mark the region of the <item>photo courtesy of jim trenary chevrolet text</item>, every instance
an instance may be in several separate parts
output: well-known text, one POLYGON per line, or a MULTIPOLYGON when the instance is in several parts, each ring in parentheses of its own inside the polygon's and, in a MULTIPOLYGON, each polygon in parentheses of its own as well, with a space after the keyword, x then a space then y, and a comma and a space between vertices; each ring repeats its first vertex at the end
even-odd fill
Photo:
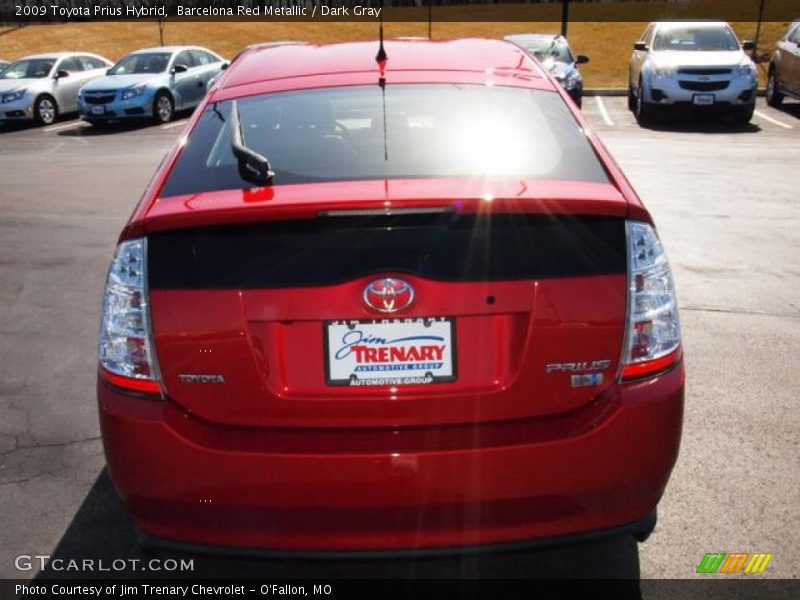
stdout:
POLYGON ((0 0, 0 546, 0 598, 446 598, 794 599, 800 597, 800 484, 797 350, 800 346, 800 3, 792 0, 0 0))

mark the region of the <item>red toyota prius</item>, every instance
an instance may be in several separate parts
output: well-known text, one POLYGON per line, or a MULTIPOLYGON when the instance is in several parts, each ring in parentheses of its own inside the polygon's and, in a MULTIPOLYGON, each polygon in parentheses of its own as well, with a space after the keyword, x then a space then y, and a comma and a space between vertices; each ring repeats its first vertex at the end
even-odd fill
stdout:
POLYGON ((404 41, 377 43, 253 47, 241 55, 217 82, 157 172, 120 237, 105 290, 99 347, 98 402, 109 472, 145 543, 319 553, 447 551, 579 539, 585 534, 625 532, 643 540, 655 525, 655 510, 677 457, 682 419, 684 372, 674 281, 650 215, 602 144, 555 80, 524 49, 505 41, 464 40, 448 42, 404 41))

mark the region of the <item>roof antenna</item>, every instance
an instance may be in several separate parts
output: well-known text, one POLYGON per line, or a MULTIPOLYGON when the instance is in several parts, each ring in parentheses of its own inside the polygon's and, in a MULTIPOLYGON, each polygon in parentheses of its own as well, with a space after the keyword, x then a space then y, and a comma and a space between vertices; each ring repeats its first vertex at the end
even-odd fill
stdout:
POLYGON ((384 143, 384 156, 386 161, 388 161, 387 117, 386 112, 386 84, 385 69, 388 56, 385 50, 384 43, 383 11, 382 9, 380 15, 379 38, 379 47, 378 52, 375 58, 379 68, 379 77, 378 84, 381 88, 382 98, 383 125, 384 143))
POLYGON ((384 32, 383 11, 382 9, 380 14, 379 37, 379 47, 378 52, 375 58, 379 68, 379 85, 384 88, 385 84, 385 69, 388 58, 384 45, 384 32))

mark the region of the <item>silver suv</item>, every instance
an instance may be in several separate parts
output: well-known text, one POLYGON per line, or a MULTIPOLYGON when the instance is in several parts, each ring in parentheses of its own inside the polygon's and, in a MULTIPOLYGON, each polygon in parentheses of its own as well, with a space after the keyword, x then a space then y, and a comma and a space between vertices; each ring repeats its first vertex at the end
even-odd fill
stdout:
POLYGON ((752 117, 755 106, 758 78, 755 64, 745 52, 753 49, 752 41, 741 44, 729 25, 724 22, 655 22, 650 24, 635 45, 630 63, 629 104, 640 122, 647 121, 657 110, 710 110, 731 115, 736 122, 746 125, 752 117))

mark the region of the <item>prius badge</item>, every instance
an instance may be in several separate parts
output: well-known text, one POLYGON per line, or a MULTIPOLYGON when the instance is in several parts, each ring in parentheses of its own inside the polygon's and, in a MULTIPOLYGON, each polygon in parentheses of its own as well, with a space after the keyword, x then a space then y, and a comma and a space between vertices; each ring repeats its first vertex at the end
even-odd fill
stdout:
POLYGON ((603 371, 608 370, 611 366, 611 360, 607 359, 600 360, 558 363, 550 363, 546 365, 546 371, 548 374, 559 373, 566 373, 570 374, 570 382, 572 387, 591 387, 601 385, 604 380, 603 371))
POLYGON ((407 308, 413 303, 414 297, 414 290, 412 286, 403 280, 391 278, 385 278, 373 281, 367 285, 364 291, 363 296, 364 303, 372 309, 382 313, 395 313, 407 308))

